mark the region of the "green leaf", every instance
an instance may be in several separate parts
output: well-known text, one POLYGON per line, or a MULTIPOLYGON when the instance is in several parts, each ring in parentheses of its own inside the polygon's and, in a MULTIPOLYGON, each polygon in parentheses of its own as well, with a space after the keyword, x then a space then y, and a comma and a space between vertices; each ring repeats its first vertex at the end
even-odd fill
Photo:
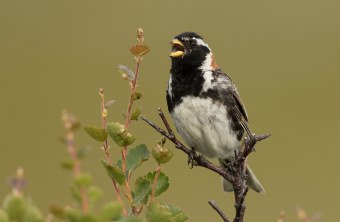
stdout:
POLYGON ((99 217, 91 213, 85 213, 87 214, 82 214, 80 217, 79 221, 82 222, 102 222, 99 217))
MULTIPOLYGON (((168 189, 169 185, 169 178, 162 172, 160 172, 156 185, 156 187, 154 195, 157 196, 158 196, 163 193, 168 189)), ((151 173, 150 171, 146 176, 151 182, 152 185, 154 180, 156 173, 156 172, 151 173)))
POLYGON ((163 203, 152 203, 148 208, 146 214, 146 218, 148 222, 160 222, 158 221, 167 222, 182 222, 188 219, 187 215, 180 209, 172 205, 167 204, 163 203))
POLYGON ((86 173, 81 173, 83 174, 80 174, 74 177, 74 184, 78 187, 89 187, 91 185, 92 181, 92 177, 91 175, 86 173))
POLYGON ((82 202, 82 198, 79 190, 78 187, 77 187, 73 185, 73 186, 70 187, 70 192, 73 198, 80 203, 82 202))
MULTIPOLYGON (((135 190, 133 198, 133 205, 146 204, 147 204, 148 198, 152 192, 152 188, 154 181, 156 173, 157 172, 149 172, 148 174, 142 177, 137 178, 135 186, 135 190)), ((164 173, 160 172, 156 185, 155 191, 154 195, 157 196, 161 194, 167 190, 169 186, 169 179, 164 173)))
POLYGON ((138 100, 142 98, 142 93, 138 92, 136 92, 131 95, 131 96, 133 100, 138 100))
POLYGON ((84 146, 86 147, 82 147, 77 150, 77 157, 80 159, 84 158, 92 149, 90 146, 84 146))
POLYGON ((148 198, 151 192, 151 183, 149 179, 145 177, 144 178, 140 177, 136 180, 135 189, 133 200, 133 205, 146 204, 148 200, 148 198))
POLYGON ((127 131, 124 126, 117 122, 112 122, 107 125, 107 129, 110 136, 119 146, 127 146, 131 144, 135 141, 135 138, 129 133, 127 131))
POLYGON ((20 221, 22 218, 25 212, 27 205, 27 204, 24 198, 20 196, 16 196, 11 194, 7 196, 6 196, 3 203, 3 208, 6 212, 8 216, 11 221, 20 221))
POLYGON ((95 126, 91 126, 87 125, 83 127, 84 129, 87 133, 89 135, 96 140, 100 142, 104 142, 107 138, 108 137, 108 133, 106 129, 99 128, 95 126))
POLYGON ((168 204, 164 204, 163 202, 163 206, 166 206, 169 210, 171 213, 173 217, 175 222, 182 222, 188 219, 188 217, 185 213, 184 211, 177 207, 173 205, 168 204))
POLYGON ((88 191, 88 195, 89 199, 92 204, 99 200, 103 195, 101 189, 95 186, 90 186, 92 187, 89 187, 88 191))
POLYGON ((42 214, 40 210, 37 207, 30 205, 29 204, 26 210, 24 215, 23 216, 22 222, 43 222, 44 219, 42 214))
POLYGON ((131 118, 130 119, 132 120, 136 120, 137 121, 139 116, 142 112, 142 109, 139 107, 137 107, 135 111, 131 114, 131 118))
POLYGON ((9 218, 7 214, 4 210, 0 209, 0 222, 10 222, 9 218))
POLYGON ((64 160, 61 164, 62 167, 67 170, 73 170, 75 165, 75 162, 73 160, 69 159, 70 160, 64 160))
POLYGON ((57 218, 63 220, 65 217, 64 207, 63 209, 62 207, 55 205, 51 205, 49 208, 49 210, 55 218, 57 218))
MULTIPOLYGON (((130 149, 127 155, 126 160, 126 169, 127 171, 126 174, 128 178, 134 170, 139 167, 142 163, 143 162, 149 159, 150 155, 150 153, 147 149, 147 148, 145 144, 141 144, 139 145, 138 145, 134 148, 130 149)), ((119 160, 117 164, 121 167, 122 165, 122 160, 119 160)))
MULTIPOLYGON (((118 221, 120 222, 142 222, 143 220, 137 217, 131 216, 130 217, 124 218, 121 220, 118 221)), ((161 222, 160 220, 159 222, 161 222)))
POLYGON ((81 212, 76 209, 70 207, 66 207, 64 213, 65 211, 65 219, 66 217, 67 221, 72 222, 79 222, 81 217, 81 212))
POLYGON ((75 131, 76 131, 81 128, 82 124, 80 122, 76 121, 77 122, 73 122, 71 127, 70 130, 75 131))
POLYGON ((121 213, 123 208, 122 204, 116 201, 114 202, 110 202, 104 205, 104 206, 102 209, 101 214, 102 218, 106 221, 111 221, 116 220, 121 217, 121 213))
POLYGON ((120 167, 119 166, 115 166, 109 165, 104 161, 106 160, 102 160, 102 163, 108 174, 110 178, 112 178, 116 181, 117 181, 119 185, 122 185, 125 181, 126 177, 124 173, 120 167))

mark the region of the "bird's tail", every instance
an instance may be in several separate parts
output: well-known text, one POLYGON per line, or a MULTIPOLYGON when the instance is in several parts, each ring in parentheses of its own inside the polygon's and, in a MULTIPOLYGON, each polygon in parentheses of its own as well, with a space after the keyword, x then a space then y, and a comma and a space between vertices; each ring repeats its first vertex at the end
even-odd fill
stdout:
MULTIPOLYGON (((265 190, 250 168, 248 164, 247 167, 246 171, 247 177, 247 185, 251 188, 257 192, 261 193, 265 193, 265 190)), ((233 187, 231 183, 224 179, 223 180, 223 190, 227 192, 231 192, 233 191, 233 187)), ((227 160, 219 159, 220 165, 224 168, 226 168, 228 163, 228 161, 227 160)))

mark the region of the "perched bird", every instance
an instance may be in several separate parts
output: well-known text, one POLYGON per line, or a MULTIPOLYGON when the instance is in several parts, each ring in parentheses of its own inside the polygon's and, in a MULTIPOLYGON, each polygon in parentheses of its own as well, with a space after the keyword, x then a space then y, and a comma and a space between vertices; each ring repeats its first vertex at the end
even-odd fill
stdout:
MULTIPOLYGON (((175 37, 172 41, 171 64, 170 76, 166 93, 168 108, 178 132, 185 142, 194 150, 199 152, 205 156, 211 158, 217 158, 223 168, 227 168, 234 158, 241 146, 244 132, 244 124, 247 124, 248 118, 247 113, 237 90, 230 77, 219 68, 216 63, 212 51, 200 35, 193 32, 185 32, 175 37)), ((264 192, 264 189, 249 167, 247 166, 246 175, 248 186, 258 192, 264 192)), ((232 184, 223 179, 223 186, 224 190, 229 192, 234 190, 232 184)))

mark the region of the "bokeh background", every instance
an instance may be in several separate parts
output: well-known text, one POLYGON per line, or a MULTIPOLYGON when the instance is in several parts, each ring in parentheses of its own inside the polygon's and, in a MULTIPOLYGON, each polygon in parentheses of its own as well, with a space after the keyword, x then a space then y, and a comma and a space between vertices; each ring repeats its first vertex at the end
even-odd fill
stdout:
MULTIPOLYGON (((116 66, 122 64, 134 67, 134 60, 128 49, 136 42, 135 31, 139 26, 145 30, 145 43, 152 49, 142 64, 139 90, 143 92, 144 98, 135 104, 141 105, 146 116, 160 124, 156 108, 161 107, 166 111, 165 92, 170 64, 169 56, 171 38, 184 31, 195 31, 202 35, 214 51, 218 65, 229 73, 237 85, 250 117, 250 126, 255 133, 273 133, 271 139, 257 145, 257 152, 250 157, 251 166, 266 188, 266 194, 262 195, 251 192, 247 199, 246 221, 276 221, 281 210, 287 211, 287 221, 294 221, 294 207, 301 206, 310 214, 321 212, 323 221, 339 221, 338 203, 340 182, 339 175, 340 144, 339 140, 340 84, 340 2, 336 0, 294 0, 276 1, 267 0, 247 1, 170 1, 56 0, 19 0, 13 1, 1 0, 0 5, 0 136, 0 198, 11 190, 6 181, 19 165, 24 167, 29 182, 25 192, 36 204, 47 212, 50 204, 69 204, 71 200, 68 190, 71 176, 60 167, 60 162, 67 158, 66 148, 57 140, 64 132, 60 118, 61 110, 65 108, 76 115, 81 122, 100 125, 100 113, 98 89, 103 86, 107 98, 117 100, 109 114, 109 120, 123 121, 122 113, 126 107, 129 89, 126 81, 122 80, 116 66)), ((206 203, 213 198, 230 216, 234 215, 233 196, 222 192, 220 177, 200 168, 189 169, 186 164, 187 157, 176 149, 174 158, 164 169, 171 179, 170 190, 158 200, 176 204, 185 210, 189 216, 189 221, 220 221, 219 217, 206 203)), ((97 185, 105 191, 104 202, 114 198, 112 187, 100 163, 103 155, 97 143, 80 131, 77 135, 77 146, 91 145, 93 150, 83 163, 83 169, 93 174, 97 185)), ((140 121, 134 122, 131 131, 138 138, 136 143, 143 142, 152 148, 160 136, 144 123, 140 121)), ((146 169, 153 169, 156 164, 152 161, 146 164, 146 169)), ((118 147, 113 147, 112 152, 118 155, 118 147)))

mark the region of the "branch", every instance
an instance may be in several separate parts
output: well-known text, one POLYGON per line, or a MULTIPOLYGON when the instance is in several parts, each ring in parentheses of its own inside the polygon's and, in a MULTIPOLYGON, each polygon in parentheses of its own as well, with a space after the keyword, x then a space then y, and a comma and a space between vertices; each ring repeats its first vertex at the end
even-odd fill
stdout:
POLYGON ((226 216, 220 208, 219 210, 219 208, 215 202, 216 201, 211 200, 207 202, 211 205, 211 206, 221 217, 224 221, 225 222, 229 222, 228 218, 226 216))
MULTIPOLYGON (((249 154, 255 150, 254 146, 258 142, 265 139, 269 138, 271 134, 256 135, 251 133, 250 129, 247 127, 246 131, 248 136, 244 141, 244 149, 235 154, 235 160, 231 167, 233 169, 224 169, 220 167, 213 164, 202 155, 198 154, 191 149, 187 147, 178 140, 177 139, 169 124, 160 108, 158 108, 158 113, 167 131, 161 128, 143 116, 141 116, 142 119, 158 132, 174 143, 176 148, 181 150, 187 154, 191 156, 193 165, 203 167, 208 169, 220 175, 232 184, 234 189, 236 214, 234 222, 243 222, 243 220, 245 209, 245 196, 247 195, 248 189, 245 179, 245 162, 249 154)), ((226 217, 221 215, 220 209, 216 208, 216 204, 209 202, 209 203, 221 216, 227 222, 226 217)))
POLYGON ((169 125, 169 124, 164 115, 164 114, 160 108, 158 108, 159 115, 161 118, 168 132, 167 132, 143 116, 140 117, 158 132, 174 143, 176 148, 181 150, 187 154, 189 155, 193 155, 193 161, 195 166, 200 166, 211 170, 219 174, 223 177, 230 182, 234 179, 221 167, 215 165, 208 160, 202 155, 195 153, 193 154, 192 150, 183 144, 175 137, 174 133, 169 125))

